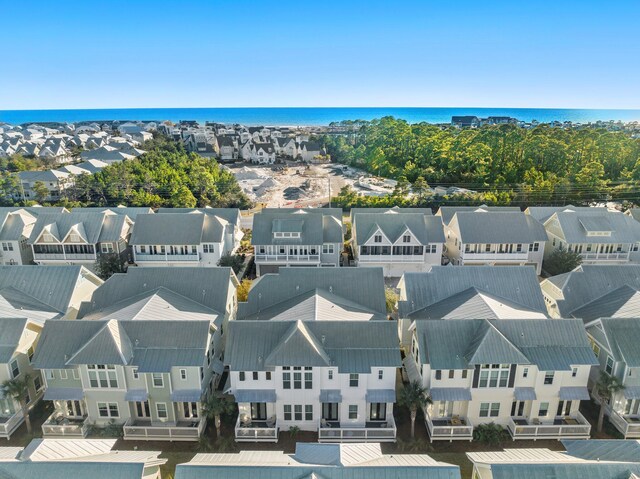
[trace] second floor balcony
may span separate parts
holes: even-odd
[[[138,262],[198,262],[200,258],[198,253],[180,254],[161,253],[159,254],[142,253],[136,252],[135,255],[135,261]]]

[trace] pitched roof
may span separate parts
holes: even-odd
[[[477,212],[457,212],[450,221],[449,226],[463,243],[480,244],[519,243],[547,242],[548,237],[544,226],[532,217],[521,212],[487,212],[481,210]]]
[[[570,370],[571,366],[583,364],[596,364],[596,359],[592,351],[582,324],[580,320],[565,320],[561,321],[547,320],[479,320],[467,319],[442,321],[436,320],[417,321],[415,327],[420,347],[421,361],[435,369],[467,369],[478,364],[536,364],[540,370]]]
[[[24,318],[0,318],[0,363],[7,364],[9,363],[18,346],[28,320]]]
[[[481,211],[490,212],[519,212],[521,211],[519,207],[503,207],[482,205],[480,206],[441,206],[436,214],[436,215],[441,216],[444,224],[448,225],[455,214],[463,212],[477,212]]]
[[[304,209],[274,208],[272,209],[264,209],[253,217],[252,245],[289,244],[312,245],[320,245],[324,243],[342,243],[343,239],[342,218],[342,210],[334,208],[310,208]],[[301,233],[299,238],[275,238],[273,232],[282,231],[285,226],[294,227]]]
[[[600,318],[606,317],[627,318],[640,317],[640,291],[628,285],[624,285],[578,308],[571,312],[571,316],[577,318],[581,318],[585,323]]]
[[[517,310],[522,318],[546,315],[547,310],[534,268],[529,266],[502,268],[491,266],[458,267],[442,266],[433,266],[429,272],[421,273],[405,273],[399,285],[402,299],[398,303],[400,317],[417,319],[421,317],[436,319],[438,315],[457,317],[463,314],[469,314],[468,318],[485,318],[477,315],[487,314],[491,317],[506,317]],[[451,298],[451,308],[447,303]]]
[[[109,211],[120,215],[124,215],[128,216],[131,220],[135,221],[138,214],[150,214],[154,211],[149,207],[130,207],[118,206],[116,207],[77,207],[72,209],[72,212],[78,213],[81,212],[85,213],[96,212],[100,212]]]
[[[600,335],[604,335],[604,340],[608,343],[610,351],[616,361],[622,361],[630,368],[640,367],[640,318],[603,318],[587,326],[587,332],[598,339]]]
[[[595,439],[590,441],[568,440],[562,441],[568,455],[587,460],[625,462],[635,462],[640,463],[640,440],[615,440]]]
[[[444,243],[445,237],[441,218],[428,215],[392,211],[387,213],[380,213],[358,212],[352,214],[353,235],[357,244],[361,245],[365,243],[379,230],[394,244],[407,230],[414,235],[421,244],[436,243]]]
[[[240,214],[240,210],[237,208],[214,208],[210,207],[198,208],[174,208],[162,207],[157,210],[157,213],[202,213],[219,217],[234,225],[239,224]]]
[[[390,321],[376,321],[372,322],[354,321],[247,321],[230,321],[228,328],[227,348],[225,352],[225,361],[233,371],[263,371],[278,366],[322,366],[327,365],[337,367],[341,373],[369,373],[372,367],[399,367],[401,363],[397,340],[396,322]]]
[[[167,213],[163,214],[142,214],[137,216],[129,244],[136,245],[158,244],[173,245],[198,245],[202,243],[218,243],[223,242],[225,227],[228,223],[223,219],[215,216],[195,213],[191,214],[179,213]]]
[[[276,317],[299,304],[300,310],[304,309],[303,303],[307,302],[310,297],[310,293],[319,295],[318,302],[322,299],[341,308],[354,312],[358,310],[371,311],[381,315],[386,315],[386,307],[384,293],[384,276],[381,268],[317,268],[298,267],[294,268],[281,268],[277,274],[266,274],[254,282],[248,296],[248,301],[239,305],[238,318],[267,318]],[[336,311],[337,318],[343,317],[341,311]],[[312,307],[317,308],[318,303]]]
[[[68,234],[75,228],[78,232],[88,244],[95,244],[99,242],[115,242],[121,239],[124,226],[127,221],[125,216],[113,214],[105,211],[104,212],[47,214],[39,215],[28,240],[29,244],[34,244],[45,229],[49,229],[49,232],[60,242],[64,241]]]
[[[640,224],[632,218],[619,212],[610,211],[603,208],[594,208],[588,211],[569,211],[557,212],[545,221],[545,226],[556,223],[561,230],[565,241],[569,243],[605,243],[609,244],[628,243],[640,242]],[[589,232],[607,232],[607,235],[590,236]]]

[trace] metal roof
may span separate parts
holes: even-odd
[[[532,217],[521,212],[459,212],[454,215],[449,225],[461,242],[471,244],[499,244],[504,243],[525,244],[537,242],[546,242],[548,237],[544,226]]]
[[[8,364],[11,360],[19,344],[27,322],[27,319],[23,318],[0,318],[0,363]]]
[[[144,462],[128,463],[112,462],[105,458],[104,462],[73,462],[69,461],[59,462],[0,462],[0,477],[26,479],[69,479],[70,477],[100,479],[122,479],[143,478]]]
[[[233,394],[237,403],[243,403],[256,402],[275,403],[276,401],[276,390],[256,389],[236,389]]]
[[[320,390],[320,396],[319,400],[323,403],[337,403],[342,402],[342,397],[341,390]]]
[[[198,245],[202,243],[221,243],[224,239],[225,228],[228,222],[216,216],[196,213],[165,213],[163,214],[142,214],[137,216],[129,243],[133,245]]]
[[[640,318],[602,318],[597,322],[603,326],[601,330],[611,348],[610,352],[616,361],[621,361],[625,363],[627,367],[634,368],[640,367]],[[594,329],[598,328],[598,325],[588,326],[588,331],[591,335]]]
[[[629,318],[640,317],[640,291],[628,285],[624,285],[578,308],[571,312],[571,317],[580,318],[586,323],[599,318],[606,317]]]
[[[268,208],[253,216],[252,245],[284,245],[288,244],[311,245],[321,245],[325,243],[343,243],[342,209],[321,208],[293,209],[288,208],[272,209]],[[275,238],[273,232],[284,231],[296,231],[301,233],[299,238]]]
[[[128,220],[126,216],[119,215],[104,211],[105,212],[79,213],[70,213],[48,214],[39,215],[28,240],[28,244],[34,244],[40,236],[45,228],[49,227],[51,234],[55,237],[58,242],[62,242],[74,227],[86,243],[91,244],[95,244],[99,242],[115,242],[121,239],[124,226]]]
[[[239,303],[238,319],[259,317],[286,317],[286,310],[308,299],[307,293],[321,294],[324,299],[330,303],[339,304],[341,308],[352,312],[371,311],[386,317],[385,288],[382,268],[317,268],[298,267],[294,268],[281,268],[277,274],[265,274],[254,283],[249,293],[247,303]],[[257,314],[264,311],[266,316]]]
[[[202,390],[196,389],[191,389],[183,390],[179,389],[175,390],[171,393],[171,400],[175,402],[197,402],[201,400],[203,394]]]
[[[365,210],[352,213],[352,233],[356,243],[360,245],[366,243],[379,229],[393,244],[407,231],[413,234],[421,244],[436,243],[445,243],[445,238],[443,226],[441,219],[430,215],[400,212],[390,213],[374,213]]]
[[[534,387],[516,387],[514,390],[514,396],[515,400],[536,400],[537,396]]]
[[[640,464],[617,463],[595,463],[565,463],[543,464],[493,464],[491,470],[493,479],[547,479],[551,478],[574,479],[629,479],[631,473],[640,474]]]
[[[570,456],[588,460],[593,460],[623,462],[633,462],[640,463],[640,440],[612,440],[594,439],[589,441],[573,440],[563,440],[562,443]]]
[[[162,207],[157,210],[157,214],[174,213],[202,213],[208,215],[217,216],[225,220],[229,223],[235,225],[239,225],[240,217],[240,210],[237,208],[214,208],[210,207],[198,208],[176,208]]]
[[[125,395],[125,401],[139,401],[137,402],[147,401],[148,397],[148,393],[146,389],[128,389]]]
[[[558,212],[545,221],[545,225],[556,221],[561,231],[561,236],[567,243],[592,244],[599,244],[635,243],[640,241],[640,224],[631,217],[619,212],[610,211],[599,208],[595,208],[588,211],[568,212]],[[610,235],[589,236],[588,232],[610,232]]]
[[[149,214],[153,213],[152,208],[148,207],[132,207],[119,206],[115,207],[77,207],[72,209],[72,212],[79,213],[99,212],[108,211],[115,213],[119,215],[125,215],[135,222],[137,215],[142,214]]]
[[[429,391],[432,400],[437,401],[469,401],[472,399],[470,390],[466,388],[431,388]]]
[[[84,397],[84,393],[82,388],[47,388],[44,394],[44,400],[82,400]]]
[[[559,398],[562,400],[590,400],[590,395],[587,387],[561,387],[559,391]]]
[[[393,321],[376,321],[372,322],[352,321],[301,322],[283,321],[231,321],[228,326],[227,348],[225,352],[225,361],[233,371],[262,371],[277,366],[336,366],[341,373],[369,373],[373,367],[400,367],[401,363],[397,340],[397,324]]]
[[[396,393],[395,389],[367,389],[365,398],[367,403],[383,403],[396,402]]]
[[[623,392],[625,399],[640,399],[640,386],[626,386]]]
[[[515,212],[519,212],[522,210],[518,207],[503,207],[482,205],[480,206],[441,206],[436,214],[437,216],[441,216],[444,224],[448,225],[455,214],[465,212],[490,212],[494,213]]]
[[[547,309],[534,267],[528,266],[518,266],[499,268],[491,266],[456,267],[444,266],[433,266],[430,271],[422,273],[405,273],[399,284],[402,300],[398,302],[400,318],[409,318],[412,313],[440,302],[446,307],[446,300],[473,287],[487,296],[501,299],[503,304],[514,304],[526,309],[528,313],[521,315],[526,317],[532,312],[546,315]],[[451,309],[462,306],[467,296],[461,295]],[[471,312],[476,314],[481,312],[475,308]]]

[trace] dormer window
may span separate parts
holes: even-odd
[[[403,242],[406,243],[410,243],[411,241],[411,235],[403,235]]]
[[[48,233],[44,233],[43,236],[43,241],[46,242],[54,242],[54,238],[52,234]]]
[[[69,236],[70,242],[75,243],[79,243],[80,241],[80,236],[77,234],[70,234]]]
[[[374,238],[374,243],[382,243],[382,235],[375,235]]]

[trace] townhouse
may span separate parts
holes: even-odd
[[[588,210],[569,210],[556,212],[545,221],[544,225],[549,237],[549,241],[545,250],[545,256],[549,256],[554,250],[563,249],[581,254],[583,264],[622,264],[640,261],[640,224],[631,217],[622,213],[607,210],[603,208],[593,208]]]
[[[251,244],[254,248],[254,256],[258,275],[278,271],[280,267],[297,266],[323,266],[332,267],[339,266],[344,239],[342,219],[342,210],[337,208],[308,208],[304,209],[268,208],[254,215]]]
[[[473,211],[465,210],[455,212],[449,222],[445,223],[446,247],[446,255],[453,265],[497,265],[501,266],[514,265],[520,266],[527,265],[534,266],[538,275],[541,271],[547,235],[543,226],[534,218],[519,211],[488,209],[481,207]]]
[[[142,214],[137,216],[130,242],[135,263],[139,266],[190,266],[215,267],[222,256],[234,253],[243,235],[238,226],[239,213],[237,209],[211,209],[209,210],[193,210],[189,212],[164,212],[160,214]]]
[[[61,479],[71,477],[101,479],[161,479],[160,467],[166,463],[167,459],[160,458],[161,451],[122,451],[114,450],[116,439],[34,439],[25,447],[0,447],[0,475],[9,478],[26,478],[45,477],[49,479]]]
[[[44,371],[46,390],[45,399],[54,401],[54,411],[42,427],[44,436],[85,436],[89,424],[104,426],[112,422],[123,425],[125,439],[197,440],[206,425],[201,416],[201,400],[213,391],[223,371],[224,333],[227,322],[235,315],[235,291],[237,281],[230,268],[171,268],[132,268],[127,274],[115,274],[95,292],[90,302],[83,303],[78,315],[82,319],[75,330],[72,322],[62,322],[62,326],[46,326],[38,350],[40,366]],[[61,347],[57,343],[61,337],[68,337]]]
[[[276,155],[293,159],[298,156],[298,152],[297,145],[294,138],[286,137],[276,137],[274,141],[273,145],[275,149]]]
[[[448,266],[435,266],[427,273],[406,273],[401,279],[398,286],[400,292],[398,304],[399,316],[399,335],[402,346],[408,348],[411,342],[410,325],[415,321],[434,319],[543,319],[547,317],[546,307],[534,269],[530,267],[497,268],[490,266],[481,266],[465,268],[455,268]]]
[[[379,208],[367,209],[353,208],[351,212],[352,237],[351,246],[356,266],[376,266],[384,268],[385,276],[398,277],[409,271],[425,271],[436,265],[441,265],[445,238],[441,219],[432,215],[431,210],[418,208]]]
[[[125,215],[117,214],[108,210],[101,212],[90,213],[78,212],[39,215],[30,235],[28,242],[32,249],[34,262],[41,265],[79,264],[93,271],[96,262],[101,255],[117,255],[122,263],[127,262],[129,255],[128,240],[133,222]]]
[[[149,214],[153,213],[153,209],[149,207],[127,207],[120,205],[116,207],[77,207],[72,209],[72,212],[77,213],[102,213],[106,211],[121,215],[126,215],[134,224],[138,214]]]
[[[272,143],[268,142],[254,142],[250,147],[249,159],[252,163],[262,165],[270,165],[275,163],[276,157],[276,151]]]
[[[287,268],[260,278],[250,290],[247,303],[239,303],[237,320],[229,323],[225,362],[229,367],[229,382],[225,389],[234,395],[240,409],[235,432],[237,441],[278,441],[278,432],[295,426],[303,430],[318,431],[320,441],[395,441],[395,422],[393,418],[396,370],[401,364],[395,331],[396,323],[387,320],[382,269],[370,268],[363,271],[353,268],[334,270],[310,268]]]
[[[23,171],[18,173],[20,185],[20,189],[16,196],[24,201],[29,200],[39,200],[39,195],[38,186],[43,185],[47,190],[49,194],[41,200],[48,201],[55,201],[61,198],[63,192],[70,184],[70,174],[62,171],[54,170],[46,170],[44,171]]]
[[[414,367],[408,369],[410,379],[419,381],[428,390],[433,403],[425,407],[424,416],[430,440],[472,440],[474,426],[493,422],[506,428],[514,439],[553,439],[570,438],[587,439],[590,435],[590,424],[579,412],[580,401],[590,399],[587,387],[591,366],[597,363],[581,321],[577,320],[552,321],[547,319],[487,320],[466,319],[462,320],[433,320],[417,321],[411,326],[413,334],[409,360],[414,362]]]
[[[600,317],[637,317],[637,308],[640,304],[640,265],[629,264],[625,265],[604,265],[586,264],[579,266],[573,271],[548,278],[542,281],[540,285],[549,314],[553,318],[560,318],[573,317],[588,320],[596,319]]]
[[[586,330],[599,363],[599,368],[593,368],[591,376],[591,383],[597,383],[601,371],[609,375],[614,376],[624,385],[624,389],[615,393],[605,408],[610,422],[626,438],[640,438],[640,318],[602,318],[587,322]]]
[[[306,163],[317,163],[328,162],[330,159],[325,150],[318,143],[306,141],[301,141],[298,147],[298,155],[301,160]]]
[[[236,138],[232,137],[233,136],[222,135],[220,136],[216,136],[216,144],[218,155],[221,161],[225,162],[238,160],[237,136]]]
[[[510,479],[516,477],[530,479],[547,479],[552,478],[579,479],[590,477],[601,479],[634,479],[640,476],[640,445],[637,441],[603,440],[580,441],[564,440],[562,443],[567,452],[552,451],[548,449],[508,449],[498,452],[479,452],[467,453],[467,457],[473,464],[472,479]]]
[[[157,209],[156,213],[201,213],[216,216],[229,223],[231,232],[228,233],[230,237],[225,239],[227,242],[226,248],[233,252],[240,246],[240,243],[244,235],[241,225],[241,216],[239,208],[216,208],[208,206],[201,208],[172,208],[162,207]]]
[[[413,479],[419,477],[425,479],[460,479],[460,471],[458,466],[436,461],[425,454],[411,454],[391,455],[382,453],[380,444],[335,444],[297,443],[293,454],[287,454],[281,451],[242,451],[238,453],[216,454],[198,454],[188,463],[179,464],[176,469],[176,479],[203,479],[213,477],[233,477],[239,479],[249,479],[255,476],[257,470],[268,477],[287,479],[306,478],[348,479],[386,479],[392,477],[398,479]]]

